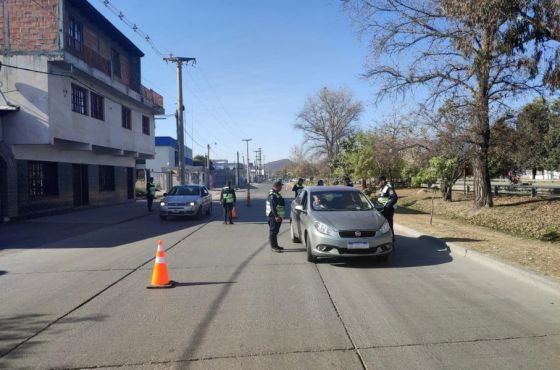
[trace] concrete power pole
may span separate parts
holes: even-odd
[[[237,151],[237,155],[236,168],[236,188],[239,188],[239,151]]]
[[[183,185],[186,183],[185,172],[185,156],[184,149],[185,145],[184,140],[184,123],[183,114],[184,110],[182,88],[182,66],[184,62],[187,66],[189,62],[196,62],[196,58],[176,57],[168,57],[163,59],[169,62],[177,63],[178,95],[177,122],[177,132],[179,163],[179,174],[180,184]]]
[[[249,162],[250,164],[249,157],[249,141],[253,140],[251,139],[242,139],[242,141],[245,141],[247,146],[247,206],[250,206],[250,175]]]
[[[207,144],[207,160],[206,167],[207,171],[206,180],[207,187],[210,188],[210,144]]]

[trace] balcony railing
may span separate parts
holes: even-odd
[[[81,59],[85,62],[101,71],[106,74],[110,76],[111,74],[111,65],[110,60],[106,59],[92,49],[88,47],[82,43],[79,43],[74,39],[67,34],[66,50],[75,56]]]
[[[163,97],[157,93],[153,90],[142,86],[142,94],[145,100],[146,100],[158,107],[163,108]]]

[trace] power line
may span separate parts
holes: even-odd
[[[145,32],[135,23],[128,19],[124,14],[124,13],[117,8],[108,0],[98,0],[108,9],[124,23],[147,42],[155,53],[161,58],[171,56],[174,54],[170,53],[163,53],[157,46],[150,36]]]

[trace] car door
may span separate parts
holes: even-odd
[[[202,194],[202,198],[203,210],[208,210],[211,205],[211,197],[209,191],[204,187],[203,186],[201,190]]]
[[[305,212],[297,211],[293,213],[295,213],[296,223],[297,237],[301,238],[303,234],[302,232],[305,228],[305,226],[302,226],[303,219],[305,215]],[[307,209],[306,206],[308,202],[307,203],[308,194],[307,190],[303,189],[296,199],[297,203],[297,205],[301,205],[305,211]]]

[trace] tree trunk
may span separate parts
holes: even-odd
[[[536,178],[537,172],[537,168],[532,168],[532,179],[535,180]]]
[[[489,69],[487,64],[484,63],[478,76],[478,91],[476,96],[475,107],[476,111],[474,117],[474,143],[473,173],[474,202],[474,208],[493,207],[489,168],[489,155],[488,155],[490,143],[489,102],[488,92],[489,76]]]

